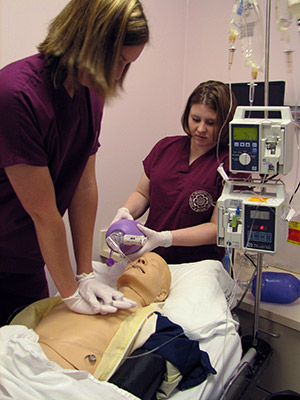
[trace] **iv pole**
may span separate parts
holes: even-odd
[[[271,0],[267,0],[266,11],[266,23],[265,44],[265,75],[264,96],[264,105],[266,106],[270,105],[268,104],[269,92],[269,59],[270,39],[270,25],[271,5]]]
[[[253,340],[253,346],[257,346],[258,323],[259,321],[259,312],[261,293],[262,277],[263,255],[262,253],[257,253],[257,273],[256,290],[254,310]],[[266,22],[265,45],[265,70],[264,93],[264,105],[268,107],[269,91],[269,59],[270,37],[270,26],[271,4],[271,0],[267,0],[266,7]],[[265,118],[268,118],[268,113],[269,112],[265,111]]]

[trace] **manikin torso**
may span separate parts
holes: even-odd
[[[73,369],[86,370],[92,374],[101,360],[102,356],[121,324],[135,309],[125,310],[118,310],[117,314],[97,315],[85,315],[72,312],[62,303],[55,307],[38,325],[35,330],[39,337],[39,343],[48,359],[55,362],[64,368]]]
[[[117,286],[124,296],[136,302],[137,306],[127,310],[118,309],[116,313],[103,315],[87,315],[75,313],[69,310],[64,302],[54,307],[38,324],[35,330],[39,337],[39,342],[45,354],[49,360],[54,361],[63,368],[85,370],[93,374],[101,360],[104,353],[124,320],[139,309],[152,303],[163,301],[168,294],[170,286],[170,275],[168,267],[164,260],[159,255],[150,252],[145,254],[126,267],[119,279]]]

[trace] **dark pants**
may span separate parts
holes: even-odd
[[[45,272],[46,271],[42,270],[33,274],[22,274],[0,273],[0,326],[8,324],[15,315],[28,305],[43,298],[49,297],[49,292]]]

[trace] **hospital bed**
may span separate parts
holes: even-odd
[[[172,321],[180,325],[188,337],[199,341],[200,349],[206,351],[217,374],[208,376],[206,380],[196,387],[183,391],[174,390],[169,398],[173,400],[188,400],[192,399],[211,400],[217,400],[229,396],[236,381],[236,372],[245,381],[245,363],[241,362],[242,356],[242,342],[238,332],[238,324],[232,316],[230,309],[235,305],[236,286],[220,262],[212,260],[206,260],[193,263],[174,265],[170,265],[172,280],[170,293],[163,307],[163,312]],[[58,400],[71,399],[138,400],[134,395],[108,382],[99,382],[91,375],[84,371],[65,370],[46,359],[37,341],[38,337],[32,330],[20,325],[11,325],[0,328],[1,347],[0,352],[0,399],[7,399],[38,400],[53,399]],[[99,262],[94,262],[94,269],[100,280],[114,285],[124,265],[118,263],[109,268],[104,264]]]

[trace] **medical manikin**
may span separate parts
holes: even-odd
[[[159,304],[165,300],[170,290],[171,276],[168,265],[158,254],[150,252],[145,254],[127,266],[117,281],[117,288],[128,298],[136,302],[137,306],[127,310],[118,310],[115,314],[99,315],[85,315],[72,312],[62,303],[56,304],[51,310],[37,325],[35,330],[39,337],[39,342],[48,359],[55,362],[64,368],[71,369],[86,370],[100,380],[107,380],[118,385],[113,378],[126,367],[126,363],[144,363],[145,357],[154,352],[160,358],[158,366],[153,366],[153,370],[161,371],[161,377],[154,392],[159,387],[164,397],[177,387],[183,390],[196,385],[204,381],[209,373],[216,373],[210,363],[207,353],[200,351],[198,342],[187,338],[180,327],[172,322],[162,314]],[[136,392],[121,384],[120,386],[137,395],[141,396],[141,392]],[[134,377],[134,381],[143,382],[143,377],[139,378]],[[125,382],[130,381],[131,377],[126,375]],[[162,358],[164,365],[162,369],[161,362]],[[135,356],[137,350],[139,355]],[[137,370],[141,370],[140,365]]]
[[[81,370],[88,370],[90,373],[95,374],[96,369],[106,349],[120,327],[121,323],[132,314],[137,312],[141,308],[147,306],[152,303],[165,300],[169,292],[171,280],[170,274],[168,266],[162,258],[154,253],[147,253],[142,257],[138,258],[134,263],[127,266],[120,277],[117,283],[117,288],[137,303],[137,307],[132,308],[128,310],[120,310],[113,314],[89,316],[72,312],[63,304],[57,305],[37,326],[35,330],[40,337],[39,342],[48,358],[65,368],[75,368]],[[93,351],[88,349],[97,349],[96,362],[91,362],[87,356]],[[68,340],[68,343],[61,340]]]

